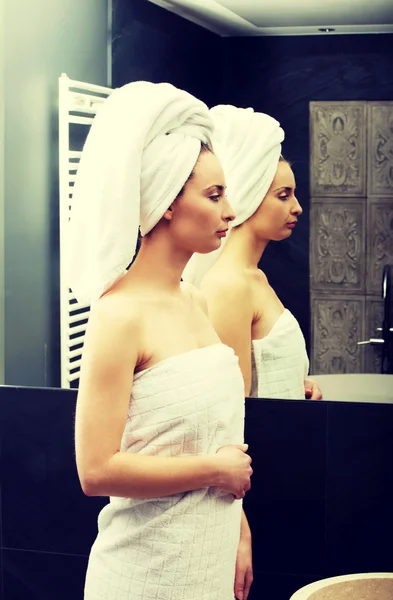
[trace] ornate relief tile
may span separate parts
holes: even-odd
[[[310,266],[311,286],[313,290],[326,290],[362,292],[365,287],[365,200],[355,201],[351,199],[334,200],[330,199],[311,199],[310,235]]]
[[[392,198],[376,199],[369,200],[368,211],[367,245],[368,263],[367,267],[366,288],[368,293],[379,295],[381,293],[382,279],[382,271],[385,264],[393,264],[393,196]]]
[[[380,102],[376,103],[370,102],[367,107],[368,111],[368,141],[367,145],[368,153],[368,195],[383,197],[389,196],[393,197],[393,102]]]
[[[366,120],[366,105],[362,102],[310,102],[310,142],[311,146],[310,176],[311,196],[362,197],[366,194],[365,144]]]
[[[340,296],[332,297],[315,295],[312,299],[312,340],[311,373],[319,374],[358,373],[363,371],[363,353],[359,351],[362,347],[356,344],[364,339],[364,299],[351,296]]]
[[[383,301],[377,297],[366,297],[366,316],[365,339],[376,338],[382,338],[382,332],[377,329],[382,327],[383,317]],[[381,347],[373,345],[363,345],[362,349],[364,353],[365,369],[366,373],[381,373]]]

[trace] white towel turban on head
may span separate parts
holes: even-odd
[[[92,304],[124,274],[135,254],[139,225],[142,235],[146,235],[159,221],[183,187],[197,162],[202,142],[211,145],[212,122],[207,106],[188,93],[166,83],[134,82],[115,90],[102,106],[94,120],[84,147],[75,184],[68,239],[68,278],[70,286],[80,304]]]
[[[271,185],[276,173],[281,152],[281,144],[284,138],[284,133],[278,121],[268,115],[256,112],[251,108],[243,109],[228,105],[218,105],[209,110],[214,123],[213,142],[213,147],[223,167],[227,184],[227,196],[236,216],[232,226],[240,225],[253,215],[261,204]],[[194,254],[184,271],[183,279],[199,286],[205,274],[215,262],[225,244],[225,238],[219,250],[206,255]]]

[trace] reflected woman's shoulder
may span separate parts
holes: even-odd
[[[250,296],[250,292],[252,288],[252,282],[245,271],[237,270],[231,272],[227,271],[225,272],[217,273],[215,278],[207,282],[202,288],[202,290],[207,297],[219,296],[233,302],[240,301],[246,301]]]
[[[258,268],[256,269],[249,269],[248,274],[249,278],[254,282],[266,284],[268,284],[268,279],[266,275],[262,270]]]
[[[193,302],[197,303],[207,315],[208,313],[207,301],[205,295],[205,294],[194,285],[190,283],[182,281],[181,284],[181,289],[188,295],[189,295]]]

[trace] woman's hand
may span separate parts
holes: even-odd
[[[307,399],[314,400],[319,400],[323,399],[322,392],[318,385],[318,384],[315,380],[311,379],[305,379],[304,384],[305,396]]]
[[[242,445],[229,445],[221,447],[217,452],[216,456],[219,463],[219,482],[217,486],[223,490],[234,495],[238,499],[242,499],[251,486],[250,478],[252,474],[251,461],[251,457],[246,454],[249,445],[244,444]]]

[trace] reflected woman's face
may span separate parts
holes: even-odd
[[[280,161],[273,181],[268,192],[260,206],[252,218],[253,220],[253,226],[258,236],[262,239],[278,241],[291,236],[292,232],[296,225],[297,220],[303,211],[295,195],[296,184],[293,172],[289,164],[284,161]]]

